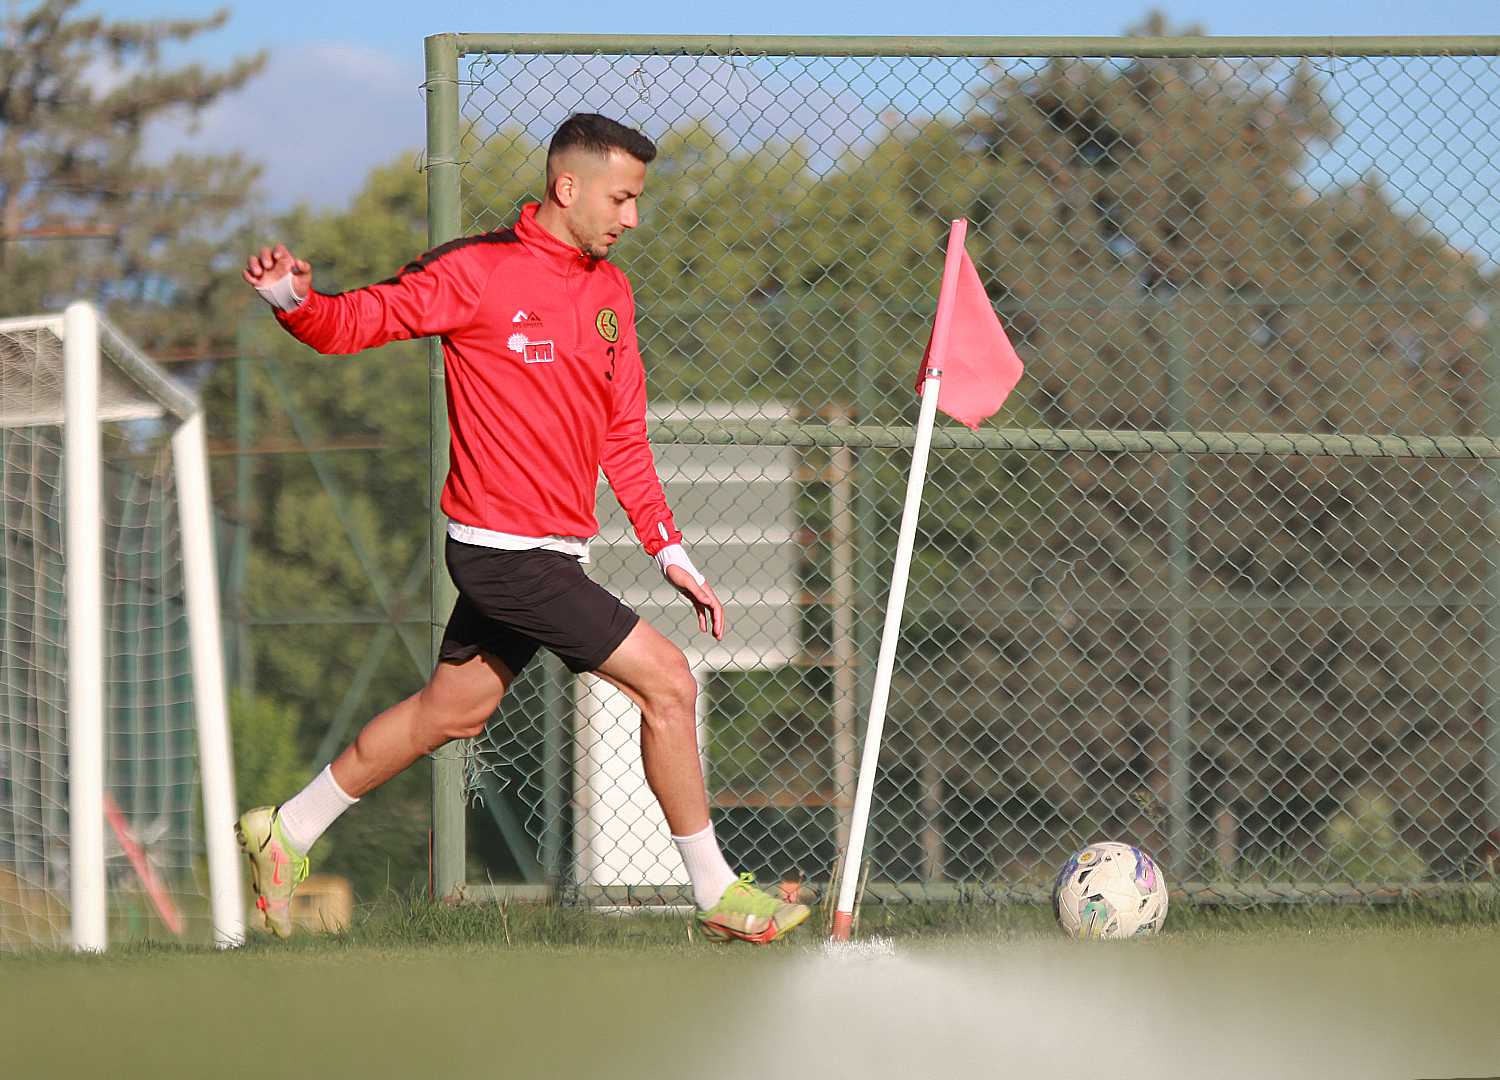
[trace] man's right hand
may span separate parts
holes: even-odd
[[[309,263],[295,258],[283,243],[277,243],[273,248],[265,247],[249,258],[243,276],[246,282],[259,290],[268,290],[291,274],[290,281],[296,303],[306,297],[311,289],[311,267]]]

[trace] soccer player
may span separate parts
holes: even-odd
[[[544,200],[525,206],[513,227],[442,244],[383,282],[335,296],[312,291],[312,268],[279,244],[250,257],[243,277],[272,305],[286,330],[322,353],[347,354],[401,339],[439,335],[443,344],[451,437],[450,468],[440,503],[449,519],[446,564],[459,593],[431,676],[423,689],[374,717],[331,765],[286,803],[245,812],[237,827],[268,929],[285,938],[291,931],[289,898],[308,871],[308,850],[335,819],[361,796],[450,740],[479,735],[507,689],[540,647],[549,648],[575,673],[593,672],[628,695],[641,710],[641,751],[646,778],[663,811],[691,882],[699,919],[710,938],[768,943],[807,919],[806,906],[781,902],[729,868],[712,830],[696,738],[696,684],[683,652],[584,572],[590,537],[597,532],[594,491],[601,466],[642,543],[666,577],[695,607],[701,631],[723,638],[724,608],[686,553],[666,503],[646,433],[644,372],[636,341],[634,297],[625,275],[608,261],[612,246],[639,223],[637,204],[656,148],[643,134],[597,114],[575,114],[559,127],[548,149]]]

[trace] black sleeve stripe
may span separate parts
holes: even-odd
[[[513,227],[484,234],[461,238],[441,245],[429,251],[417,259],[407,264],[393,276],[376,283],[384,285],[397,283],[400,279],[409,274],[423,271],[435,261],[450,253],[469,246],[484,244],[511,244],[520,242]]]

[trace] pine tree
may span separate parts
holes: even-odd
[[[74,299],[91,299],[152,355],[165,359],[208,355],[230,338],[239,290],[225,271],[244,243],[233,235],[249,202],[258,168],[237,156],[177,155],[165,163],[146,160],[142,144],[149,124],[166,120],[190,120],[222,95],[242,87],[263,65],[264,55],[239,59],[223,70],[162,66],[162,46],[183,42],[224,25],[227,8],[203,19],[110,22],[100,15],[77,15],[80,0],[45,0],[30,10],[10,15],[0,53],[0,315],[55,311]]]

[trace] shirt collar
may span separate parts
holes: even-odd
[[[539,203],[526,203],[522,209],[514,230],[524,243],[553,258],[585,264],[592,264],[597,261],[584,254],[582,250],[561,240],[536,222],[535,217]]]

